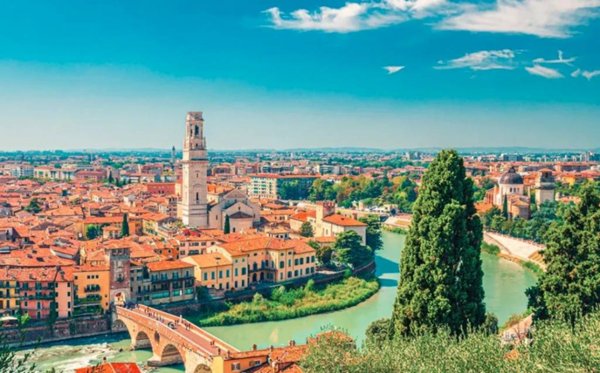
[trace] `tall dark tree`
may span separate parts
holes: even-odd
[[[379,216],[375,215],[371,215],[358,219],[363,223],[367,224],[366,235],[366,243],[371,249],[375,251],[380,249],[383,247],[383,243],[381,235],[381,222]]]
[[[230,219],[229,215],[226,215],[225,217],[224,228],[224,232],[225,234],[229,234],[231,232]]]
[[[470,326],[479,327],[485,320],[485,310],[480,253],[482,238],[482,227],[474,206],[472,180],[466,177],[463,161],[456,151],[444,150],[433,161],[424,176],[414,208],[412,223],[401,258],[401,276],[391,324],[393,333],[412,335],[425,331],[435,331],[442,327],[447,328],[455,334],[460,334]]]
[[[123,217],[121,227],[121,237],[126,237],[130,235],[128,219],[128,214],[124,214]]]
[[[507,196],[505,195],[503,200],[502,213],[503,217],[506,219],[510,218],[509,217],[508,204]]]
[[[303,237],[309,238],[314,236],[314,233],[313,228],[310,222],[305,222],[301,225],[300,230],[300,235]]]
[[[569,209],[564,213],[563,220],[553,224],[548,233],[547,246],[543,253],[544,260],[547,266],[546,272],[541,276],[537,285],[528,290],[529,301],[536,319],[559,319],[574,324],[579,317],[589,313],[596,307],[600,306],[600,195],[592,185],[586,185],[581,192],[581,199],[577,206]]]

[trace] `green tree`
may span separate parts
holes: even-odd
[[[312,201],[316,201],[335,200],[336,198],[336,192],[334,188],[334,184],[329,181],[320,179],[316,179],[313,183],[309,191],[308,199]]]
[[[329,246],[321,245],[314,241],[309,241],[308,243],[316,252],[316,257],[318,261],[321,265],[326,267],[330,265],[333,253],[333,249]]]
[[[90,240],[92,240],[96,238],[100,235],[102,231],[101,227],[94,225],[88,225],[86,229],[86,238]]]
[[[231,230],[230,222],[230,218],[229,215],[226,215],[225,217],[224,228],[224,232],[225,234],[229,234]]]
[[[381,222],[379,216],[375,215],[369,215],[369,216],[358,219],[367,225],[366,234],[366,241],[367,245],[374,251],[381,249],[383,246],[383,242],[381,232]]]
[[[508,204],[507,196],[505,194],[503,201],[502,212],[502,216],[506,219],[510,218],[509,217]]]
[[[310,222],[304,222],[301,226],[300,231],[300,235],[303,237],[309,238],[314,236],[314,234],[312,226]]]
[[[126,237],[130,235],[128,219],[128,214],[124,214],[121,226],[121,237]]]
[[[108,177],[108,182],[109,184],[113,184],[114,182],[114,178],[112,174],[112,171],[110,171]]]
[[[482,284],[483,271],[481,267],[480,248],[482,240],[482,227],[474,206],[472,180],[466,177],[463,161],[456,151],[444,150],[438,154],[424,175],[418,198],[413,208],[414,212],[411,225],[401,259],[401,274],[397,297],[392,318],[392,329],[395,334],[414,335],[426,331],[436,331],[441,328],[447,328],[456,335],[466,331],[468,327],[479,327],[485,320],[484,290]]]
[[[546,272],[542,274],[536,286],[528,290],[529,302],[533,310],[536,319],[561,319],[573,325],[580,316],[587,314],[600,304],[600,195],[592,185],[587,185],[582,188],[580,201],[576,207],[567,210],[562,222],[557,223],[552,226],[548,235],[547,247],[543,252],[544,260],[547,266]]]
[[[373,260],[373,251],[368,247],[362,244],[361,237],[354,231],[347,231],[338,235],[333,248],[336,260],[340,263],[349,265],[355,268],[359,267]]]
[[[33,214],[36,214],[42,211],[39,200],[36,198],[32,198],[29,203],[25,208],[26,211]]]

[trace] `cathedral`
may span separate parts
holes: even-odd
[[[247,195],[239,189],[226,188],[215,185],[209,185],[207,181],[208,157],[204,132],[204,121],[202,112],[188,112],[186,119],[186,129],[183,147],[181,193],[178,214],[184,225],[191,228],[206,229],[224,229],[227,221],[229,221],[230,232],[239,232],[253,228],[260,222],[260,209],[258,205],[250,201]]]

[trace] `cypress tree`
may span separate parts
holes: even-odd
[[[530,306],[533,310],[535,319],[557,319],[569,322],[574,325],[578,318],[589,313],[600,305],[600,194],[594,190],[593,185],[588,185],[583,188],[580,201],[576,207],[569,209],[564,213],[562,221],[552,225],[548,234],[547,248],[543,252],[544,260],[547,266],[546,272],[540,277],[537,285],[527,291]]]
[[[507,196],[505,195],[503,200],[502,213],[503,217],[506,219],[510,218],[509,217],[508,207],[508,203]]]
[[[121,237],[125,237],[130,235],[129,228],[128,219],[128,215],[124,213],[121,228]]]
[[[433,161],[424,176],[417,200],[414,205],[412,222],[401,258],[401,272],[398,292],[391,323],[392,332],[407,335],[413,335],[426,331],[434,332],[440,328],[448,328],[453,334],[461,334],[469,326],[478,327],[485,322],[484,290],[482,284],[483,273],[481,268],[480,249],[482,238],[482,227],[473,203],[473,184],[471,179],[467,178],[462,158],[455,151],[443,150]]]
[[[230,224],[230,219],[229,215],[226,215],[224,225],[224,232],[225,234],[229,234],[231,229]]]

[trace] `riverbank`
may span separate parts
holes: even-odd
[[[481,251],[491,255],[493,255],[503,259],[511,261],[518,264],[534,273],[539,277],[545,270],[537,263],[530,260],[523,260],[523,259],[509,254],[502,250],[501,248],[494,244],[486,242],[482,242]]]
[[[375,278],[364,279],[357,277],[348,277],[339,282],[321,286],[315,286],[313,282],[308,282],[305,287],[293,289],[286,289],[282,286],[271,292],[270,296],[266,297],[259,294],[255,295],[252,301],[227,305],[227,310],[205,313],[195,317],[188,317],[189,320],[202,327],[231,325],[269,321],[277,321],[303,317],[311,315],[336,311],[355,306],[369,299],[379,291],[381,283]]]

